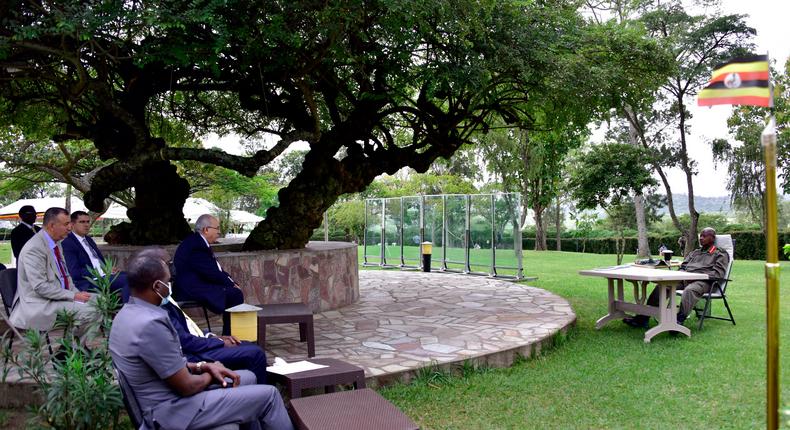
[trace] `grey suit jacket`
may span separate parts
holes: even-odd
[[[43,229],[31,238],[22,249],[17,264],[17,277],[18,285],[9,321],[16,327],[24,329],[32,329],[47,330],[52,328],[58,311],[65,308],[82,313],[81,309],[89,304],[74,303],[74,297],[77,290],[65,266],[68,279],[69,289],[61,288],[61,275]],[[61,247],[58,242],[56,246]]]

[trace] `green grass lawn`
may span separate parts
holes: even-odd
[[[687,322],[693,337],[660,335],[649,344],[643,342],[644,332],[614,321],[600,330],[594,330],[594,322],[606,313],[605,280],[578,276],[577,270],[615,264],[615,256],[609,255],[524,251],[525,275],[539,277],[528,284],[551,291],[569,300],[578,316],[577,327],[557,347],[537,358],[520,362],[509,368],[467,373],[463,376],[427,375],[411,384],[382,389],[382,394],[401,408],[425,429],[511,429],[534,428],[565,429],[631,429],[724,428],[739,429],[762,428],[765,424],[765,328],[763,263],[759,261],[736,261],[728,294],[737,326],[725,321],[707,320],[702,331],[696,329],[696,317]],[[786,345],[790,329],[790,299],[783,297],[781,303],[782,343]],[[786,289],[790,284],[787,263],[783,263],[782,284]],[[790,383],[782,384],[783,399],[790,399]],[[781,379],[790,382],[790,366],[784,365]],[[715,302],[714,313],[724,311],[721,302]]]
[[[12,254],[11,250],[10,241],[0,242],[0,263],[6,264],[10,263],[11,259],[11,254]]]

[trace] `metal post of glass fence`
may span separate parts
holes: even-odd
[[[522,227],[520,224],[522,207],[520,203],[521,195],[517,193],[514,196],[516,207],[517,218],[515,221],[513,237],[514,235],[514,245],[516,248],[517,268],[516,279],[523,279],[523,263],[522,240],[522,234],[521,236]]]
[[[471,206],[471,197],[468,193],[465,197],[465,205],[466,209],[465,218],[465,236],[464,240],[465,250],[465,269],[464,273],[470,273],[471,271],[470,259],[471,237],[471,222],[470,218]]]
[[[364,225],[365,227],[363,233],[363,264],[368,264],[367,258],[367,254],[366,250],[367,246],[367,238],[368,216],[368,199],[365,199],[365,203],[364,206],[365,210],[364,217]]]
[[[495,195],[491,193],[490,200],[490,206],[491,228],[491,236],[490,240],[491,248],[491,266],[489,275],[493,277],[497,276],[496,267],[496,249],[495,230],[496,226],[495,221],[496,220],[495,213]]]
[[[420,196],[419,224],[420,238],[420,243],[425,242],[425,222],[424,218],[425,202],[425,196]],[[420,260],[419,265],[421,269],[423,266],[422,259],[418,259]]]
[[[381,199],[381,226],[380,230],[381,234],[380,239],[380,266],[386,266],[385,246],[386,248],[386,233],[385,229],[386,221],[386,199]]]
[[[404,250],[404,208],[403,197],[400,197],[400,256],[400,261],[401,259],[400,267],[405,267]]]
[[[442,195],[442,203],[443,207],[442,216],[443,220],[442,243],[442,270],[447,270],[447,206],[446,195]]]

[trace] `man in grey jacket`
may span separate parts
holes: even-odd
[[[70,220],[68,212],[61,208],[50,208],[45,212],[42,230],[35,234],[22,248],[17,265],[17,290],[12,305],[10,321],[16,328],[27,329],[48,330],[52,328],[57,314],[62,309],[76,312],[77,322],[81,325],[95,319],[97,313],[91,302],[93,294],[79,291],[69,275],[60,243],[70,232]]]
[[[278,390],[270,385],[255,385],[255,375],[245,370],[231,371],[219,362],[188,362],[181,349],[178,335],[162,305],[169,303],[171,290],[169,269],[160,258],[141,252],[126,265],[131,297],[114,319],[109,338],[109,347],[114,365],[126,378],[142,411],[144,423],[141,428],[178,430],[211,428],[229,424],[239,424],[243,429],[294,430]],[[210,390],[211,383],[220,384],[223,388]]]

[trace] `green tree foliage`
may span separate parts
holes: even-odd
[[[742,106],[734,110],[728,121],[729,130],[734,139],[734,143],[724,139],[715,139],[712,143],[714,160],[728,164],[727,188],[730,193],[732,205],[737,209],[748,211],[751,216],[751,220],[763,227],[765,219],[764,197],[765,193],[765,165],[760,136],[765,126],[765,121],[769,113],[767,108]],[[777,122],[777,165],[784,193],[790,193],[790,105],[787,100],[790,96],[790,61],[788,61],[781,72],[773,71],[774,83],[774,111]]]
[[[625,144],[610,143],[594,146],[579,156],[572,172],[570,183],[572,196],[580,209],[593,209],[601,207],[612,217],[625,211],[620,207],[626,205],[630,196],[635,194],[642,195],[645,191],[656,185],[656,181],[652,177],[646,165],[645,151],[641,148]],[[622,262],[625,226],[621,223],[617,223],[618,231],[622,244],[618,249],[618,265]]]
[[[686,137],[689,130],[688,121],[691,117],[686,105],[693,102],[693,98],[709,79],[712,68],[732,57],[746,55],[752,47],[750,40],[755,33],[754,29],[746,25],[742,15],[691,15],[684,8],[684,4],[678,0],[666,2],[646,2],[641,4],[641,15],[639,19],[653,38],[673,54],[675,64],[670,77],[661,83],[662,87],[657,94],[657,101],[651,109],[639,108],[624,112],[642,145],[650,150],[652,166],[661,179],[666,193],[669,213],[674,225],[687,239],[687,251],[691,250],[697,235],[699,214],[695,207],[692,177],[696,174],[696,162],[689,157]],[[672,191],[667,178],[666,169],[679,167],[686,176],[689,210],[692,222],[686,229],[680,224],[673,205]]]
[[[255,228],[245,245],[246,249],[302,247],[324,213],[341,195],[363,191],[380,173],[392,174],[407,166],[424,173],[437,158],[447,158],[479,132],[498,121],[528,129],[536,127],[525,101],[547,100],[573,76],[606,76],[604,80],[588,79],[576,83],[577,98],[599,106],[614,102],[629,86],[611,92],[612,76],[642,84],[630,69],[650,63],[660,52],[638,34],[591,25],[576,11],[577,1],[554,0],[536,3],[493,0],[412,0],[315,2],[311,1],[257,2],[246,0],[186,2],[168,0],[157,2],[90,1],[82,2],[0,2],[0,96],[6,121],[20,128],[24,138],[36,132],[25,119],[40,115],[52,120],[41,140],[56,142],[91,141],[101,163],[91,178],[85,201],[90,210],[100,210],[112,194],[134,189],[131,223],[114,227],[114,236],[127,243],[173,243],[189,232],[180,210],[191,188],[172,163],[186,160],[212,164],[252,177],[296,141],[306,141],[310,148],[299,172],[278,194],[279,205],[268,210],[266,220]],[[264,133],[276,136],[274,146],[241,156],[199,148],[175,146],[155,125],[161,116],[179,121],[194,135],[235,133],[246,139],[260,139]]]

